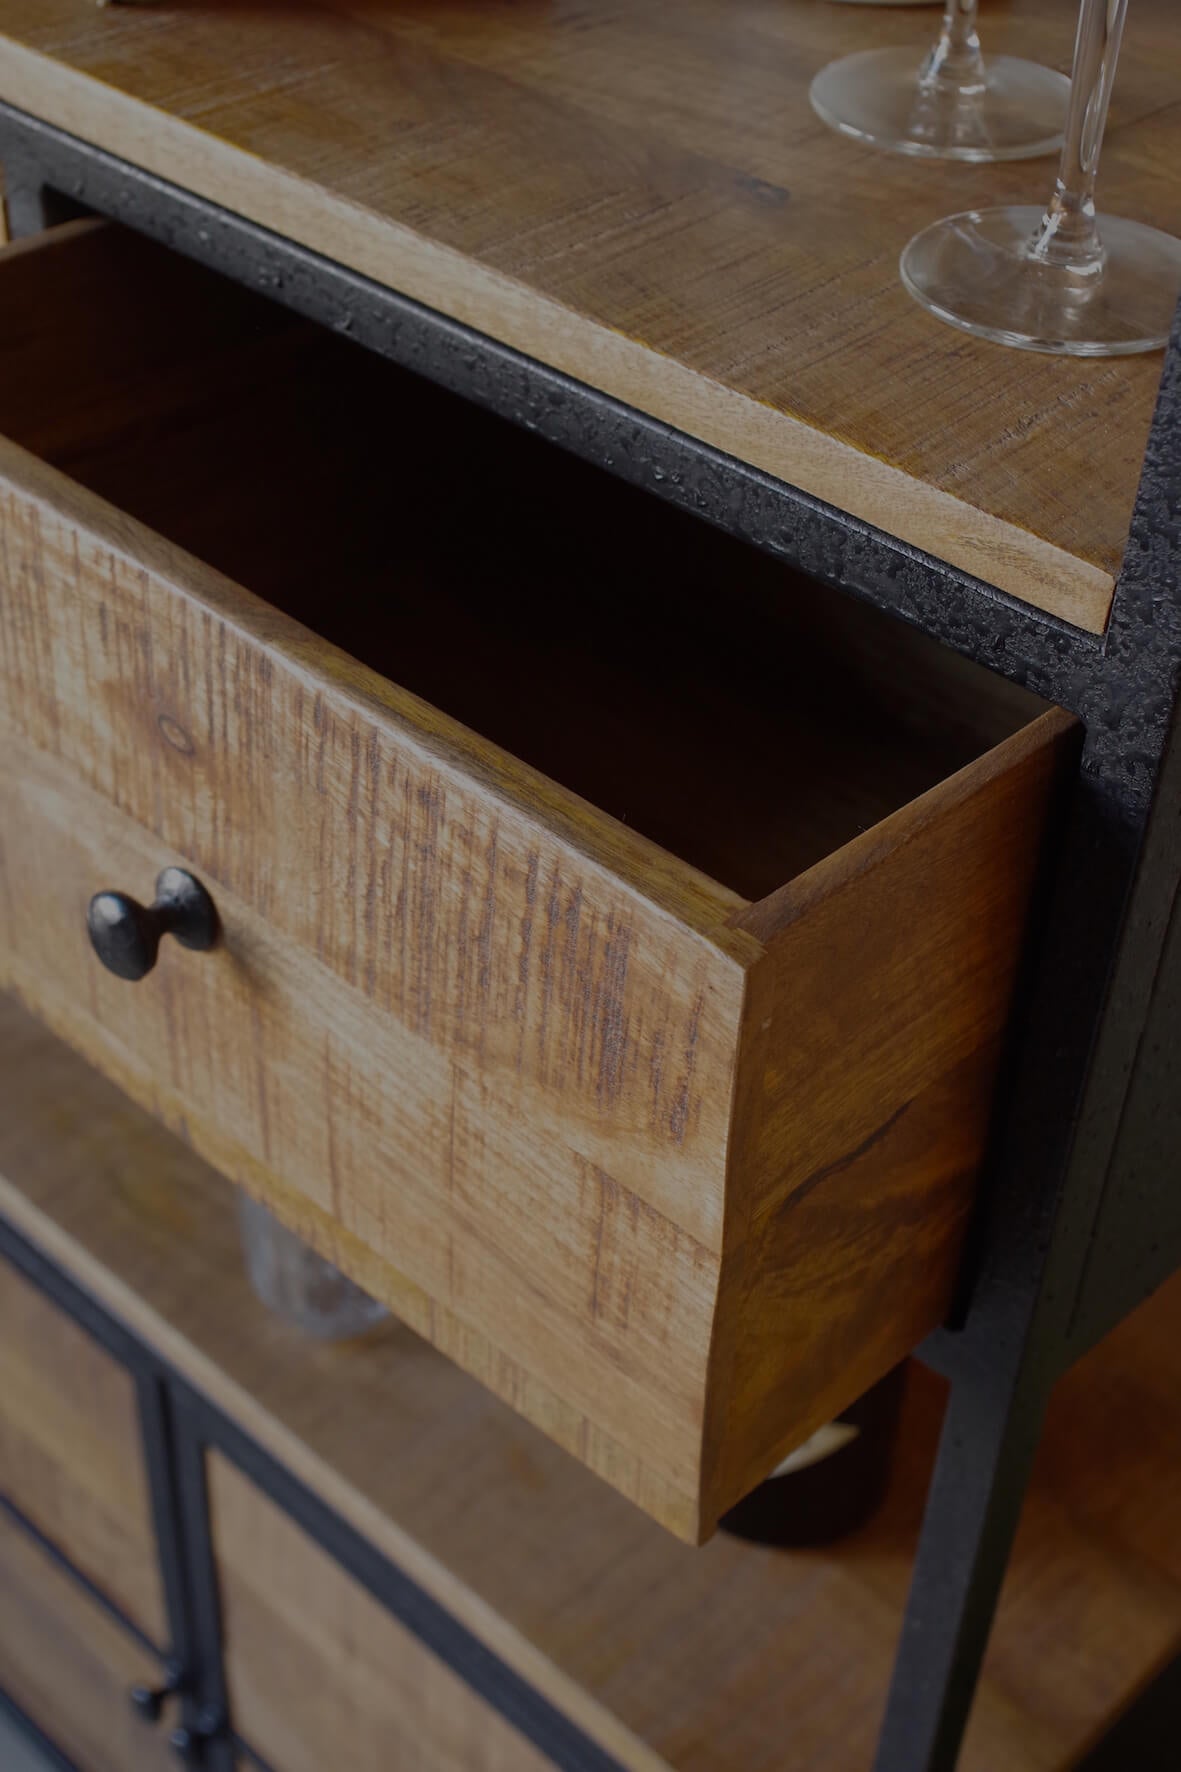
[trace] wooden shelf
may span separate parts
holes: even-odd
[[[863,14],[809,0],[632,0],[556,8],[539,3],[336,0],[207,1],[199,7],[89,7],[76,0],[0,0],[0,98],[453,316],[1081,627],[1103,630],[1125,540],[1160,369],[1159,355],[1095,364],[1005,351],[945,329],[919,311],[898,284],[897,253],[914,231],[945,212],[1049,192],[1053,164],[981,167],[915,164],[869,153],[825,130],[807,104],[809,79],[828,59],[869,42],[923,44],[933,20],[906,8]],[[1169,0],[1140,0],[1131,13],[1102,174],[1105,207],[1168,226],[1181,210],[1181,54]],[[1067,67],[1075,7],[1058,0],[1001,0],[986,15],[991,44]]]
[[[706,1772],[855,1772],[871,1763],[942,1406],[940,1383],[920,1367],[912,1370],[901,1455],[890,1497],[879,1518],[835,1553],[777,1554],[718,1537],[701,1552],[682,1547],[408,1331],[391,1327],[351,1346],[323,1347],[302,1340],[259,1306],[242,1277],[229,1187],[13,1004],[0,998],[0,1212],[43,1250],[629,1767]],[[1181,1280],[1166,1288],[1070,1374],[1057,1392],[962,1762],[969,1772],[1045,1772],[1069,1766],[1181,1641]]]

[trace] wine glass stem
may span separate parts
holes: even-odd
[[[935,87],[955,91],[965,98],[977,96],[985,90],[986,80],[978,33],[978,0],[946,0],[945,11],[939,37],[929,53],[920,73],[920,85],[929,88]]]
[[[1127,0],[1081,0],[1065,138],[1054,194],[1032,247],[1034,254],[1049,263],[1083,273],[1102,274],[1103,250],[1095,215],[1095,187],[1102,142],[1126,16]]]

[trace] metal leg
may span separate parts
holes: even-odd
[[[1164,924],[1142,913],[1162,884],[1152,842],[1142,851],[1145,822],[1121,818],[1092,755],[1084,756],[1082,776],[1061,842],[1053,890],[1040,916],[1037,969],[1021,1019],[1026,1031],[1016,1059],[1013,1095],[994,1155],[969,1310],[961,1332],[943,1331],[922,1348],[922,1356],[952,1380],[951,1398],[927,1505],[875,1772],[948,1772],[955,1767],[1053,1383],[1070,1362],[1068,1325],[1151,987]],[[1171,768],[1159,812],[1172,803]]]
[[[1010,1388],[993,1373],[980,1372],[978,1383],[966,1378],[953,1385],[923,1526],[874,1772],[950,1772],[956,1764],[1039,1437],[1046,1399],[1046,1387],[1023,1376]]]

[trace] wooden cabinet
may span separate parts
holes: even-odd
[[[227,1684],[237,1733],[281,1772],[317,1772],[334,1765],[365,1772],[539,1772],[551,1763],[382,1607],[232,1465],[214,1453],[210,1461],[210,1500],[221,1604]]]
[[[0,612],[0,976],[84,1053],[399,1314],[678,1534],[696,1541],[779,1457],[893,1365],[946,1314],[975,1187],[1047,808],[1075,723],[854,612],[541,445],[135,238],[85,222],[11,249],[1,265],[0,538],[13,569]],[[213,892],[224,938],[207,956],[165,942],[155,975],[136,988],[105,973],[86,944],[86,901],[102,887],[150,898],[157,871],[181,864]],[[817,645],[834,663],[822,692],[811,676]]]
[[[12,251],[0,275],[0,975],[90,1063],[209,1158],[436,1344],[403,1375],[377,1356],[349,1400],[332,1363],[223,1308],[233,1233],[213,1232],[196,1298],[177,1274],[211,1217],[182,1189],[188,1236],[110,1238],[95,1283],[186,1371],[194,1416],[204,1389],[271,1449],[218,1440],[315,1538],[313,1491],[429,1588],[626,1765],[867,1766],[895,1641],[902,1645],[877,1762],[906,1772],[952,1759],[1042,1407],[1073,1359],[1181,1255],[1153,1108],[1177,1092],[1152,1043],[1171,989],[1181,628],[1175,556],[1179,355],[1097,363],[1005,351],[935,324],[899,284],[898,251],[936,216],[1012,198],[1012,172],[857,154],[808,107],[809,81],[848,46],[849,8],[799,3],[283,8],[109,6],[0,0],[0,136],[17,232],[89,205],[320,321],[319,332],[146,246],[87,224]],[[924,1347],[951,1386],[951,1410],[915,1559],[926,1472],[885,1534],[832,1561],[734,1563],[724,1541],[695,1557],[623,1497],[695,1540],[731,1498],[941,1319],[957,1278],[964,1322]],[[1171,1573],[1086,1601],[1073,1554],[1021,1577],[1032,1613],[982,1704],[973,1764],[1062,1766],[1175,1642]],[[1168,224],[1178,211],[1175,0],[1137,0],[1103,170],[1104,210]],[[149,896],[159,870],[180,863],[214,893],[224,939],[209,955],[165,947],[155,974],[134,990],[99,971],[82,931],[96,887]],[[1122,1402],[1070,1440],[1067,1476],[1041,1498],[1069,1543],[1129,1435]],[[1068,53],[1060,0],[1011,9],[1007,49],[1046,66]],[[1049,809],[1072,727],[964,661],[1077,712],[1086,725],[1060,829]],[[1140,1481],[1128,1563],[1143,1575],[1168,1539]],[[915,43],[905,7],[865,15],[883,41]],[[73,1225],[86,1253],[110,1233],[101,1209]],[[449,1476],[485,1424],[481,1466]],[[1124,1567],[1100,1536],[1094,1566]]]
[[[6,1263],[0,1263],[0,1495],[51,1541],[154,1643],[165,1644],[168,1633],[132,1377],[85,1333]]]

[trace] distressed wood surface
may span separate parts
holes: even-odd
[[[236,1732],[282,1772],[321,1772],[330,1765],[347,1766],[350,1772],[387,1772],[394,1767],[433,1772],[542,1772],[553,1763],[465,1685],[235,1467],[214,1452],[208,1467],[212,1535],[225,1639],[225,1670]]]
[[[623,1089],[598,1113],[593,1074],[580,1092],[561,1051],[517,1072],[512,986],[499,1022],[458,1019],[465,979],[439,976],[450,950],[441,931],[423,996],[437,1029],[389,1002],[389,972],[372,997],[316,954],[316,936],[291,931],[299,894],[279,893],[285,912],[261,911],[225,884],[233,869],[211,864],[192,835],[178,852],[23,740],[6,735],[2,793],[0,972],[59,1029],[233,1176],[287,1209],[313,1210],[330,1253],[350,1265],[333,1227],[370,1250],[445,1312],[436,1332],[530,1411],[532,1381],[575,1413],[588,1457],[691,1532],[717,1255],[694,1232],[718,1239],[728,1073],[737,1036],[718,1037],[704,962],[684,1009],[700,1023],[698,1075],[714,1088],[689,1104],[683,1142],[670,1137]],[[91,890],[114,881],[148,895],[155,874],[179,852],[212,885],[225,937],[205,962],[168,943],[147,991],[132,990],[99,968],[88,948],[84,910]],[[670,930],[647,964],[669,987],[683,975],[683,950]],[[304,841],[293,854],[276,843],[273,877],[292,879],[316,847]],[[644,960],[634,916],[629,913],[629,1013],[646,1008],[632,993]],[[308,911],[333,903],[332,886],[317,875],[306,880]],[[567,910],[578,887],[552,858],[554,897]],[[569,989],[589,959],[568,952]],[[347,925],[337,936],[345,952],[355,914],[343,893]],[[502,879],[514,863],[509,841],[501,836]],[[662,1498],[662,1476],[691,1499]],[[537,1015],[549,1010],[543,979],[537,979]],[[428,936],[413,931],[406,951],[420,954]],[[578,1031],[566,1020],[561,1033],[577,1049]],[[669,1046],[684,1053],[684,1031]]]
[[[167,1772],[176,1764],[168,1746],[167,1729],[147,1726],[134,1715],[126,1695],[133,1684],[151,1681],[159,1671],[152,1659],[5,1516],[0,1515],[0,1687],[83,1772]]]
[[[1077,753],[1078,723],[1055,710],[746,913],[740,923],[766,943],[766,966],[747,1011],[733,1168],[747,1180],[728,1244],[717,1322],[734,1336],[730,1359],[715,1351],[709,1460],[721,1496],[745,1493],[807,1431],[814,1431],[908,1353],[949,1310],[990,1119],[997,1064],[1022,950],[1022,931],[1055,794]]]
[[[160,1648],[167,1646],[168,1632],[133,1380],[104,1350],[14,1271],[0,1263],[0,1491]]]
[[[817,593],[576,463],[541,475],[542,527],[504,515],[501,478],[521,469],[499,420],[457,428],[455,403],[413,436],[419,477],[391,555],[388,492],[390,378],[352,349],[117,231],[82,224],[0,261],[0,331],[15,367],[1,394],[0,535],[7,584],[0,610],[0,974],[62,1034],[438,1344],[679,1534],[696,1540],[783,1449],[854,1397],[940,1319],[970,1201],[1051,775],[1070,723],[953,665],[920,636],[876,650],[883,619]],[[147,898],[161,867],[189,865],[214,892],[225,939],[203,957],[166,942],[157,971],[136,990],[104,972],[87,947],[85,904],[111,886]],[[463,527],[448,526],[448,464],[491,488]],[[567,578],[557,536],[590,510],[599,531]],[[762,1319],[782,1326],[778,1370]]]
[[[343,1347],[312,1344],[263,1309],[245,1281],[228,1184],[11,1002],[0,998],[0,1211],[248,1432],[630,1769],[697,1772],[869,1772],[938,1431],[943,1387],[926,1371],[912,1368],[895,1477],[883,1512],[838,1550],[779,1555],[720,1536],[697,1552],[677,1543],[408,1330],[390,1327]],[[1181,1408],[1181,1288],[1172,1284],[1066,1376],[1055,1395],[964,1751],[963,1772],[1063,1772],[1181,1639]]]
[[[828,132],[808,107],[807,84],[826,61],[866,43],[915,44],[916,67],[935,27],[926,13],[767,0],[737,10],[723,0],[599,0],[576,8],[372,0],[207,0],[200,6],[90,8],[73,0],[4,0],[0,7],[0,97],[416,298],[841,507],[1035,605],[1096,632],[1105,627],[1160,373],[1159,355],[1094,364],[1004,351],[934,323],[901,290],[897,258],[910,235],[945,212],[1049,194],[1053,162],[987,167],[917,164],[868,152]],[[1141,0],[1131,13],[1104,158],[1103,206],[1168,227],[1181,206],[1180,61],[1171,0]],[[985,21],[992,46],[1068,68],[1076,9],[1068,0],[1001,0]]]

